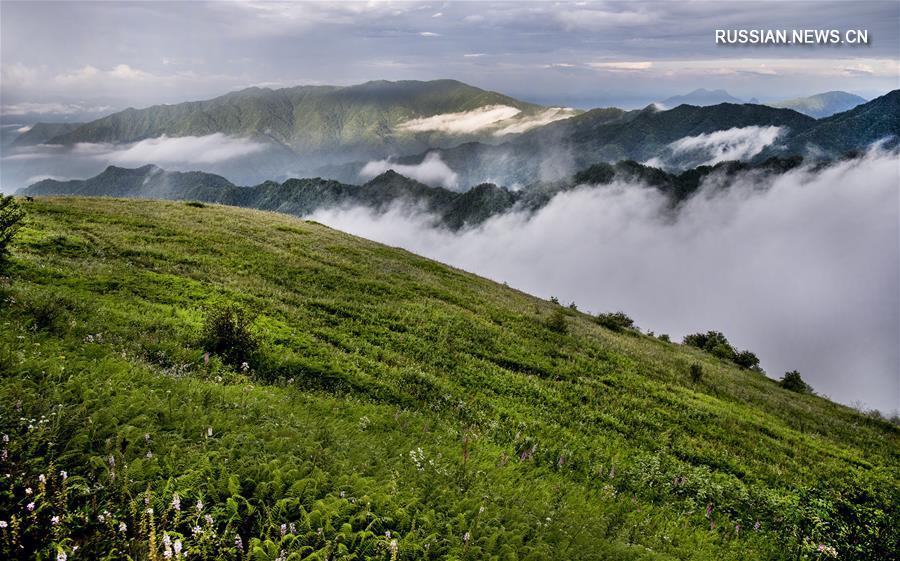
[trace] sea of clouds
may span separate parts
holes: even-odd
[[[898,410],[900,355],[900,157],[875,148],[864,157],[835,164],[817,171],[807,168],[765,177],[750,173],[725,185],[713,180],[673,214],[667,199],[653,188],[620,182],[601,187],[587,186],[559,195],[535,214],[511,213],[495,217],[477,227],[455,233],[433,226],[435,218],[401,205],[381,214],[366,208],[319,210],[310,218],[341,230],[412,251],[544,297],[554,296],[592,312],[624,310],[644,328],[679,339],[687,333],[712,329],[723,331],[736,346],[756,351],[770,376],[779,377],[787,370],[798,369],[817,391],[845,403],[861,402],[884,411]]]

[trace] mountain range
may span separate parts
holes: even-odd
[[[437,149],[396,159],[397,164],[411,166],[421,165],[429,154],[437,154],[446,165],[457,173],[461,184],[472,185],[487,181],[507,185],[526,185],[537,178],[550,181],[563,179],[575,171],[596,163],[627,159],[646,161],[665,155],[668,161],[659,164],[678,171],[703,163],[714,163],[719,150],[735,148],[734,158],[760,162],[772,157],[804,156],[827,159],[839,157],[847,151],[864,150],[873,142],[888,138],[895,145],[900,134],[900,89],[850,110],[818,120],[791,110],[758,105],[725,103],[707,107],[684,105],[663,111],[651,105],[642,110],[597,109],[526,132],[502,144],[468,143],[449,149]],[[366,166],[364,162],[318,169],[321,175],[352,182]],[[773,134],[772,142],[755,145],[764,131]],[[747,145],[742,153],[740,141]]]
[[[865,98],[843,91],[831,91],[809,96],[763,103],[771,107],[792,109],[798,112],[817,119],[827,117],[837,113],[846,111],[866,102]],[[683,104],[698,106],[709,106],[723,103],[752,104],[761,104],[756,98],[745,101],[734,96],[722,89],[710,90],[699,88],[687,94],[673,96],[658,102],[665,108],[673,108]]]
[[[396,204],[403,204],[423,210],[435,217],[438,225],[454,230],[478,224],[495,215],[513,210],[532,212],[544,206],[557,194],[584,185],[598,186],[621,180],[643,184],[665,193],[675,205],[692,195],[700,186],[703,179],[712,174],[730,175],[752,169],[770,173],[782,173],[802,164],[802,158],[788,159],[773,158],[757,165],[729,162],[699,167],[676,175],[632,161],[595,164],[562,181],[533,183],[522,189],[513,190],[490,183],[482,183],[462,192],[429,186],[389,170],[361,185],[354,185],[321,178],[291,179],[282,183],[268,181],[252,187],[239,187],[217,174],[169,171],[150,165],[131,169],[111,166],[96,176],[83,180],[62,181],[47,179],[34,183],[21,193],[28,196],[60,195],[198,201],[273,211],[304,217],[318,210],[340,207],[361,206],[380,212]]]
[[[302,86],[282,89],[250,88],[209,100],[126,110],[83,124],[38,124],[17,139],[9,150],[17,157],[5,163],[4,184],[28,185],[30,177],[84,176],[102,171],[101,163],[151,163],[183,171],[201,169],[240,184],[318,176],[350,184],[363,182],[390,168],[428,184],[463,190],[486,182],[516,188],[539,181],[562,181],[594,163],[635,160],[676,172],[729,160],[759,161],[797,156],[831,159],[900,133],[897,91],[820,120],[791,109],[758,104],[722,103],[706,106],[682,104],[665,111],[655,104],[642,109],[597,108],[585,112],[532,104],[451,80],[428,81],[370,82],[354,86]],[[166,147],[174,138],[189,143],[212,135],[253,148],[217,159],[209,157],[208,146],[188,150]],[[859,100],[838,91],[783,103],[803,111],[823,113]],[[699,90],[696,95],[715,102],[728,92]],[[77,159],[76,171],[67,171],[69,159]]]
[[[145,109],[130,108],[82,125],[53,137],[50,142],[57,144],[92,143],[128,143],[161,136],[201,136],[216,133],[247,137],[288,147],[301,159],[332,160],[338,151],[346,157],[371,157],[450,145],[461,140],[488,140],[572,115],[575,111],[526,103],[498,93],[484,90],[453,80],[428,81],[374,81],[352,86],[301,86],[279,89],[253,87],[208,100],[150,107]]]

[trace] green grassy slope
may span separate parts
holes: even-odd
[[[224,207],[112,199],[41,198],[27,205],[29,216],[0,291],[0,431],[9,436],[0,482],[0,556],[49,559],[62,550],[71,559],[161,559],[167,538],[195,558],[286,559],[824,559],[817,545],[835,546],[841,559],[896,559],[900,475],[899,429],[820,398],[786,392],[769,380],[697,351],[638,334],[610,332],[582,314],[417,256],[283,215]],[[213,354],[207,364],[199,341],[206,310],[233,301],[258,314],[252,327],[263,343],[245,372],[234,371]],[[563,310],[568,333],[548,329],[547,319]],[[689,368],[701,363],[703,379],[692,383]]]

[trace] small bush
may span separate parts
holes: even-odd
[[[745,351],[738,352],[733,360],[736,364],[744,368],[751,369],[759,369],[759,358],[753,352],[745,350]]]
[[[198,201],[189,201],[185,203],[186,206],[198,208],[206,208],[206,204],[203,203]]]
[[[667,334],[663,333],[664,334],[660,334],[656,337],[661,341],[668,342],[672,341],[670,339],[670,336]]]
[[[794,371],[786,372],[779,382],[779,385],[785,389],[799,393],[812,393],[812,387],[803,380],[800,374],[797,370],[792,370]]]
[[[697,383],[702,379],[703,371],[702,367],[699,363],[695,363],[690,366],[690,374],[692,382]]]
[[[752,352],[747,350],[739,351],[732,346],[723,333],[716,331],[709,331],[705,333],[696,333],[685,336],[683,340],[683,344],[701,349],[713,355],[733,363],[743,368],[751,369],[761,371],[758,357]]]
[[[202,343],[204,349],[221,357],[225,363],[235,368],[241,368],[244,363],[248,363],[259,348],[259,342],[251,331],[251,327],[255,318],[243,308],[233,304],[227,304],[214,307],[207,314],[203,328]]]
[[[16,202],[12,196],[0,196],[0,268],[5,263],[9,253],[9,246],[13,238],[21,227],[25,215],[24,211]]]
[[[550,330],[562,334],[566,334],[568,331],[568,326],[565,312],[561,309],[556,309],[545,322],[545,326]]]
[[[624,329],[633,329],[635,328],[633,319],[621,311],[620,312],[608,313],[600,313],[595,319],[598,324],[614,331],[620,331]]]

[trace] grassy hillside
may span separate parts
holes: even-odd
[[[280,214],[186,203],[40,197],[31,204],[0,291],[0,430],[4,435],[0,497],[0,556],[13,558],[160,559],[177,544],[191,559],[717,559],[827,559],[833,546],[841,559],[896,559],[898,549],[900,430],[820,398],[787,392],[766,378],[691,349],[632,332],[608,331],[584,314],[410,254]],[[251,330],[259,342],[256,352],[205,354],[204,324],[230,305],[253,314]],[[698,382],[689,373],[695,363],[703,369]]]

